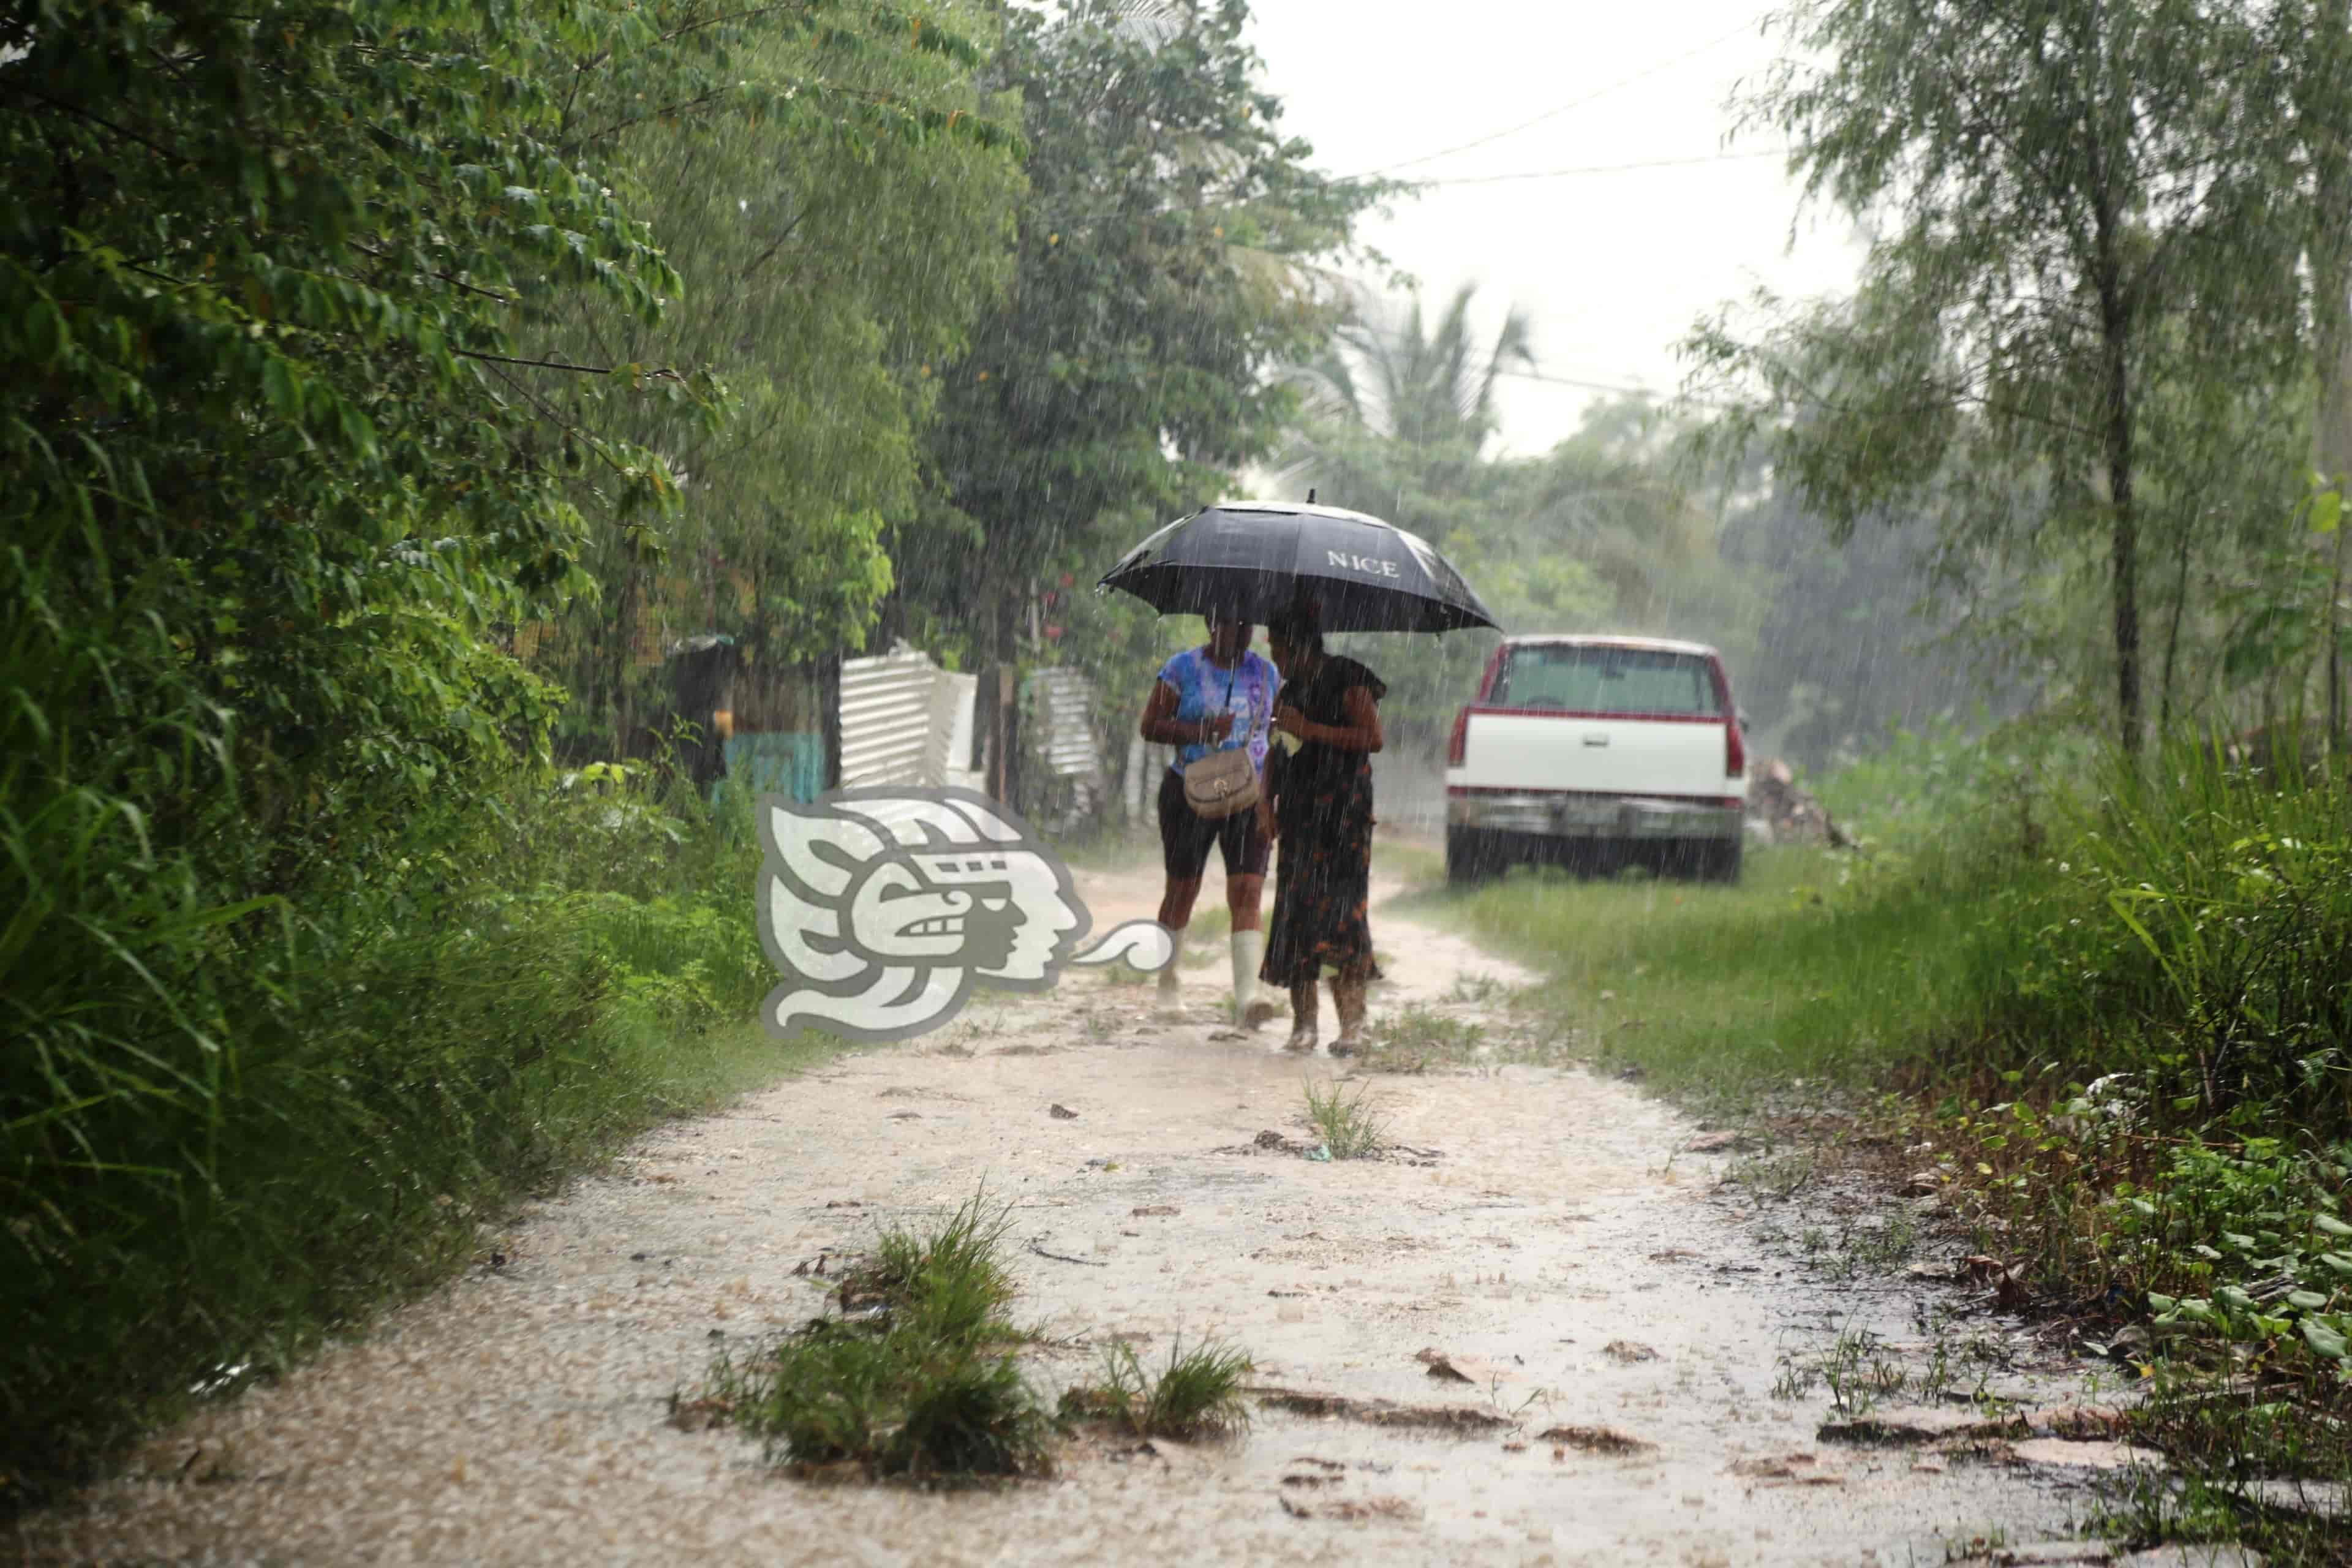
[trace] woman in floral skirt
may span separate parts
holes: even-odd
[[[1312,609],[1296,608],[1268,622],[1269,650],[1283,677],[1265,779],[1279,855],[1276,893],[1261,978],[1289,990],[1295,1024],[1286,1049],[1310,1053],[1318,1045],[1318,983],[1328,968],[1340,1027],[1330,1054],[1350,1056],[1362,1047],[1369,984],[1379,977],[1368,921],[1370,859],[1374,816],[1370,756],[1384,744],[1378,706],[1386,688],[1370,669],[1355,660],[1326,653]]]

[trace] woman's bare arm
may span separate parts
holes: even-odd
[[[1232,729],[1233,718],[1229,711],[1204,721],[1181,721],[1176,717],[1181,700],[1177,690],[1165,681],[1157,682],[1141,715],[1139,733],[1147,743],[1176,745],[1213,744],[1224,739]]]
[[[1319,743],[1339,751],[1377,752],[1383,749],[1384,738],[1376,703],[1368,689],[1355,686],[1345,692],[1343,711],[1347,722],[1336,725],[1309,721],[1294,706],[1286,704],[1276,712],[1274,729],[1297,735],[1300,740]]]

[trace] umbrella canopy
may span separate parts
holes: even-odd
[[[1431,545],[1411,532],[1362,513],[1308,503],[1234,502],[1212,507],[1164,527],[1138,545],[1102,579],[1097,591],[1118,589],[1139,597],[1161,614],[1219,615],[1259,625],[1301,600],[1315,605],[1322,630],[1435,632],[1499,625],[1464,579]]]

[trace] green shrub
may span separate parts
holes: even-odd
[[[355,815],[353,835],[377,837],[366,879],[321,862],[280,902],[207,911],[193,851],[136,876],[136,816],[66,805],[13,836],[17,864],[48,879],[16,914],[17,947],[2,951],[22,1032],[0,1069],[11,1112],[4,1167],[11,1226],[0,1243],[0,1318],[23,1328],[0,1349],[0,1467],[21,1499],[73,1478],[137,1428],[235,1367],[247,1379],[285,1368],[324,1335],[465,1263],[499,1205],[674,1109],[702,1104],[780,1049],[744,1026],[769,984],[751,899],[758,853],[643,771],[567,790],[527,766],[485,761],[469,789],[499,809],[417,799],[396,824]],[[213,847],[232,844],[239,818],[223,817]]]

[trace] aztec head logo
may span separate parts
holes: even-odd
[[[1175,959],[1173,937],[1153,921],[1129,921],[1082,955],[1074,951],[1091,922],[1066,867],[1010,810],[971,791],[883,787],[835,792],[807,806],[772,795],[758,802],[764,863],[758,915],[763,948],[784,979],[763,1005],[766,1024],[779,1037],[811,1027],[856,1040],[899,1040],[933,1029],[955,1016],[981,981],[1018,991],[1050,988],[1064,963],[1093,964],[1125,956],[1138,969],[1157,970]]]

